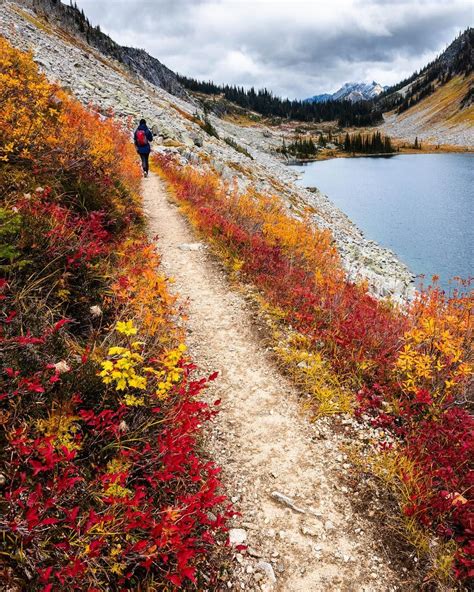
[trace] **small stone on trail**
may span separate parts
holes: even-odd
[[[247,534],[245,530],[237,528],[233,529],[229,529],[229,541],[231,545],[239,545],[244,544],[247,538]]]
[[[301,532],[304,536],[305,535],[312,537],[317,537],[319,536],[319,532],[316,529],[305,526],[302,526],[301,528]]]
[[[259,561],[261,562],[257,563],[256,568],[264,573],[267,579],[270,583],[274,584],[276,583],[276,579],[274,571],[272,566],[270,563],[263,561]]]
[[[184,243],[178,246],[178,248],[183,251],[198,251],[203,249],[204,247],[202,243]]]
[[[296,506],[291,498],[288,497],[283,494],[276,491],[275,491],[271,493],[271,497],[278,502],[286,506],[299,513],[305,513],[305,510],[302,509]]]

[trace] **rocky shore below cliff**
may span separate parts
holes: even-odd
[[[398,302],[409,298],[413,292],[413,274],[391,251],[364,237],[363,233],[324,195],[317,188],[305,189],[295,185],[298,173],[289,167],[275,152],[282,142],[282,131],[259,124],[244,127],[211,115],[206,116],[216,132],[216,136],[207,134],[199,123],[205,115],[196,109],[196,105],[172,95],[146,81],[139,73],[135,76],[121,64],[103,55],[80,40],[75,39],[46,23],[40,22],[34,13],[13,3],[3,0],[0,18],[0,32],[15,46],[32,51],[36,62],[49,78],[67,88],[84,104],[91,105],[103,115],[112,112],[130,127],[138,118],[145,117],[155,127],[158,137],[154,145],[157,151],[178,155],[182,162],[212,168],[220,174],[224,181],[233,182],[243,191],[248,187],[264,192],[277,194],[283,197],[290,213],[296,216],[310,208],[313,221],[320,227],[331,230],[350,279],[366,279],[372,293],[382,297],[389,296]],[[236,150],[235,145],[244,150]]]

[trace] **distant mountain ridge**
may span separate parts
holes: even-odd
[[[379,96],[375,103],[384,113],[385,122],[381,127],[382,132],[395,137],[423,140],[432,144],[440,143],[473,147],[474,141],[474,28],[468,28],[463,32],[434,60],[408,78],[393,86]]]
[[[346,83],[334,93],[325,93],[305,99],[305,102],[316,103],[326,102],[330,100],[348,100],[352,102],[357,102],[363,100],[372,100],[376,98],[385,91],[389,87],[385,87],[374,81],[368,83],[360,82],[350,82]]]
[[[453,77],[459,76],[466,78],[472,76],[474,69],[474,28],[470,27],[462,33],[436,58],[419,71],[414,72],[410,77],[387,89],[379,96],[378,103],[385,112],[395,108],[399,114],[409,109],[451,81]],[[470,84],[470,91],[461,99],[461,108],[467,106],[472,103],[472,85]]]

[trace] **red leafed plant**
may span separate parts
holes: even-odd
[[[176,322],[178,313],[164,277],[158,273],[159,258],[142,232],[139,193],[140,172],[128,133],[111,120],[102,121],[40,76],[30,55],[15,51],[0,37],[0,160],[0,220],[5,223],[0,232],[0,352],[0,575],[9,590],[171,590],[203,587],[202,573],[206,574],[206,587],[212,587],[218,576],[211,560],[220,538],[222,543],[230,510],[220,491],[219,470],[199,454],[198,440],[201,426],[216,413],[199,398],[208,381],[196,377],[197,370],[187,355]]]
[[[279,196],[265,196],[251,190],[244,193],[222,183],[215,172],[182,165],[169,156],[157,155],[154,160],[159,171],[171,186],[185,213],[235,273],[258,290],[260,303],[278,320],[272,322],[275,350],[289,372],[306,391],[314,394],[316,413],[354,412],[391,437],[383,440],[373,465],[377,475],[382,476],[394,493],[401,510],[399,520],[404,521],[407,537],[426,555],[439,548],[439,557],[432,560],[435,575],[441,579],[466,581],[473,577],[474,563],[472,555],[473,514],[473,418],[467,407],[470,381],[472,377],[472,293],[457,290],[449,297],[435,285],[420,293],[413,303],[403,309],[372,297],[364,286],[347,281],[329,232],[315,229],[310,219],[290,216]],[[438,546],[426,543],[430,536],[438,536]]]

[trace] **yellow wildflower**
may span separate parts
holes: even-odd
[[[123,334],[129,336],[138,334],[137,333],[137,329],[133,326],[133,322],[134,321],[130,320],[125,322],[121,321],[117,322],[116,329],[119,332]]]
[[[144,399],[143,397],[136,397],[135,395],[127,394],[126,394],[123,399],[123,403],[127,406],[142,406],[145,404]]]

